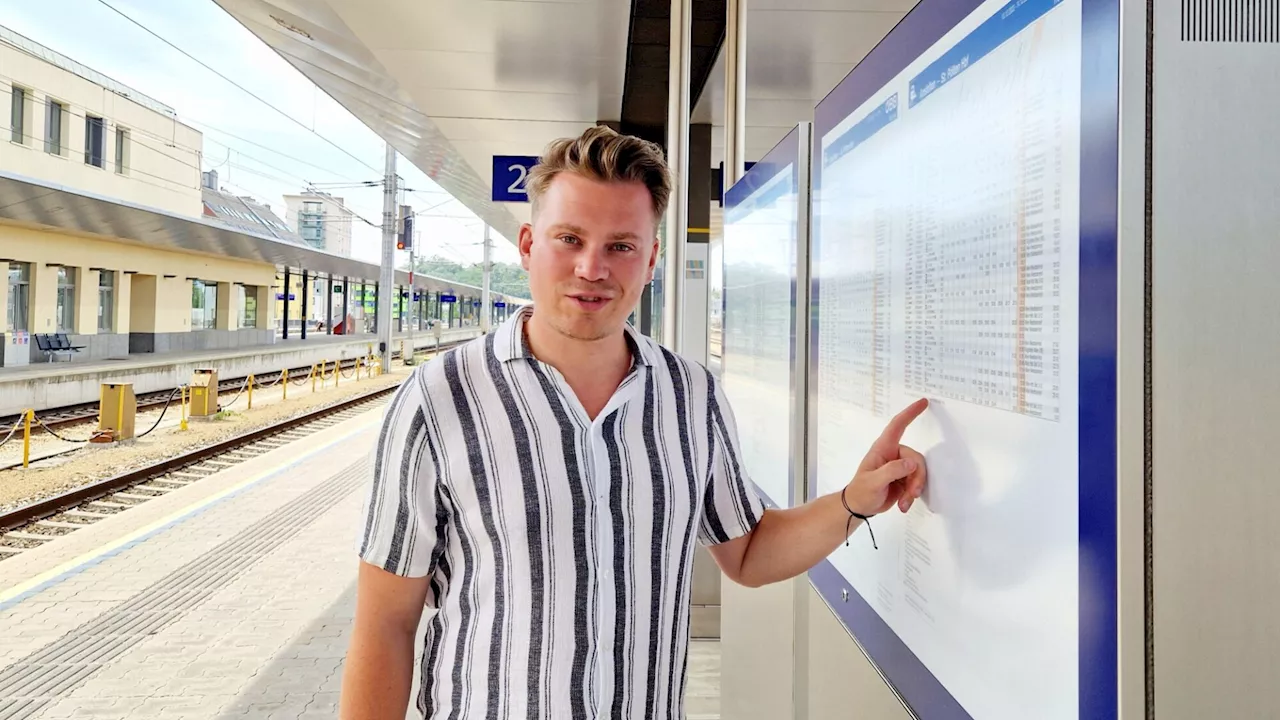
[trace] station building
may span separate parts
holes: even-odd
[[[70,355],[72,362],[93,362],[139,355],[255,347],[319,332],[373,333],[378,265],[351,259],[349,223],[343,241],[342,222],[323,223],[334,244],[308,242],[267,206],[220,188],[216,172],[201,173],[202,133],[181,121],[172,108],[4,27],[0,29],[0,96],[9,107],[0,124],[0,218],[0,262],[7,270],[0,302],[4,348],[0,365],[11,367],[51,359],[39,345],[55,335],[82,349]],[[479,317],[480,289],[420,275],[413,279],[398,270],[393,329],[404,332],[411,323],[425,328],[432,317],[447,317],[453,327]]]

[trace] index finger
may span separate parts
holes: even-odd
[[[900,444],[902,438],[907,428],[915,419],[921,415],[928,406],[927,398],[921,398],[898,413],[887,425],[878,441],[895,447]]]

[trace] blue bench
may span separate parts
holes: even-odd
[[[38,349],[47,354],[49,363],[58,355],[65,355],[69,361],[72,355],[81,351],[85,346],[71,344],[65,333],[54,333],[50,334],[34,334]]]

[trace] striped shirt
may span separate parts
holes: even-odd
[[[491,333],[418,368],[390,402],[376,448],[375,472],[366,502],[359,552],[362,560],[402,576],[429,577],[428,605],[440,609],[426,625],[420,673],[419,711],[427,718],[682,718],[694,543],[719,544],[749,533],[764,512],[754,486],[742,470],[734,419],[721,388],[703,367],[673,354],[627,326],[633,367],[593,422],[557,370],[531,356],[522,330],[528,307]]]

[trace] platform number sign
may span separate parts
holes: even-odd
[[[535,156],[502,156],[493,156],[491,200],[498,202],[529,202],[526,185],[529,171],[538,163],[539,158]]]

